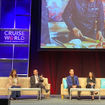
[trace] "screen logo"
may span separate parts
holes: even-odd
[[[18,30],[7,30],[3,31],[5,30],[2,31],[1,29],[0,34],[1,38],[0,36],[0,42],[3,43],[26,43],[30,42],[28,41],[29,37],[29,32],[28,31]]]

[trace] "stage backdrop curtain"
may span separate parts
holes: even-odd
[[[86,77],[88,76],[88,72],[90,71],[94,72],[95,77],[101,77],[105,78],[105,53],[103,52],[90,52],[92,51],[84,52],[76,52],[72,51],[66,52],[59,52],[55,51],[51,52],[46,51],[44,52],[36,52],[31,55],[30,64],[29,76],[33,75],[32,74],[32,72],[36,67],[39,71],[40,76],[42,73],[43,75],[43,76],[48,78],[49,82],[51,85],[51,93],[55,94],[60,93],[60,88],[62,80],[62,78],[68,76],[69,74],[69,69],[72,68],[75,70],[75,75],[77,75],[79,77]]]

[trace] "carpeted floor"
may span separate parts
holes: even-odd
[[[10,105],[105,105],[105,99],[101,99],[100,101],[97,99],[93,100],[93,101],[90,99],[84,98],[83,100],[83,98],[80,100],[78,100],[75,98],[70,101],[68,98],[66,98],[62,100],[60,97],[61,96],[52,96],[48,99],[44,99],[40,100],[34,99],[22,99],[14,100],[10,102]]]

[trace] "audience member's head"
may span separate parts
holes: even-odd
[[[90,0],[90,2],[94,2],[94,0]]]

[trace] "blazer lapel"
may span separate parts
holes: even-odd
[[[36,83],[35,80],[35,76],[33,76],[33,82]]]

